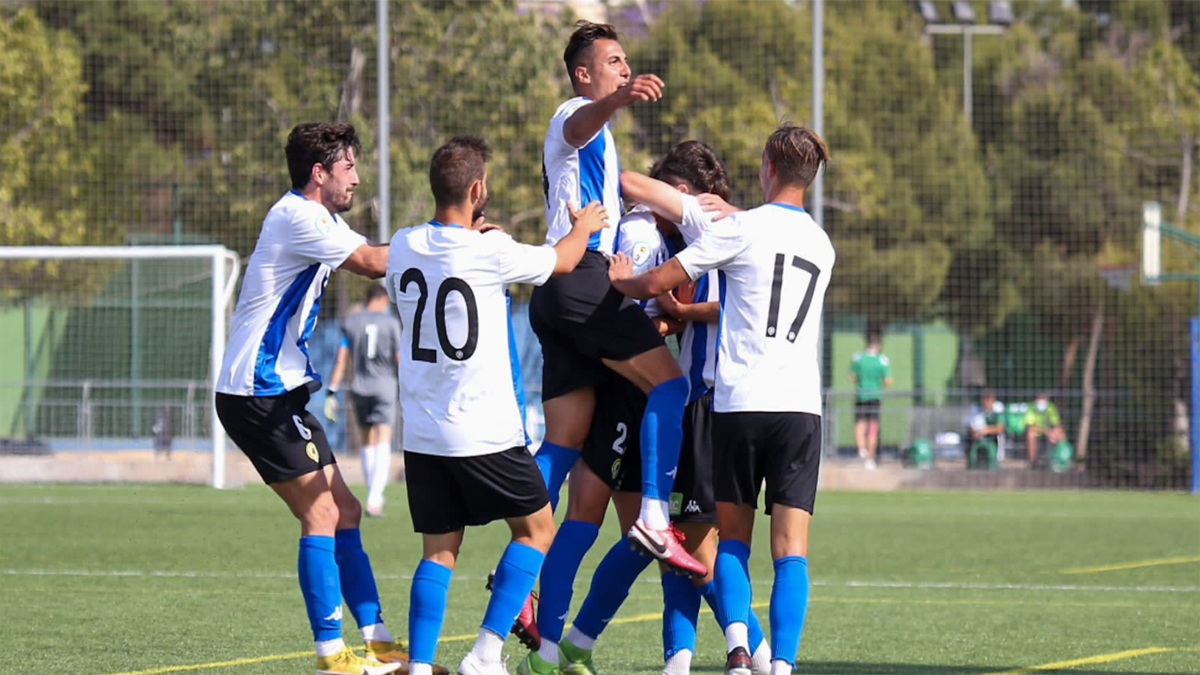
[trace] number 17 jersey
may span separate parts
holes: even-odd
[[[391,241],[386,279],[388,294],[398,306],[401,323],[399,378],[403,426],[403,450],[425,454],[460,457],[491,454],[526,445],[522,408],[524,399],[506,292],[507,284],[521,282],[541,285],[551,276],[558,257],[552,247],[522,245],[503,232],[483,232],[432,222],[398,231]]]
[[[706,222],[698,238],[675,257],[693,281],[712,269],[719,269],[721,313],[713,409],[718,412],[796,412],[822,415],[819,334],[823,303],[836,257],[828,236],[803,209],[789,204],[769,203],[722,220]]]

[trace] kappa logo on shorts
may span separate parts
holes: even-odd
[[[701,513],[701,509],[696,500],[692,499],[688,503],[684,510],[686,514],[687,513]]]
[[[316,463],[319,463],[319,453],[317,447],[313,442],[309,441],[306,446],[306,453],[309,458]]]
[[[303,440],[310,441],[312,438],[312,431],[306,427],[301,419],[298,415],[293,415],[292,419],[297,429],[299,434]]]

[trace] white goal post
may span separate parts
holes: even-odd
[[[213,408],[212,396],[223,358],[227,334],[227,322],[240,270],[240,260],[236,253],[220,245],[180,245],[176,246],[34,246],[0,247],[0,301],[13,305],[14,301],[47,298],[46,303],[62,302],[54,299],[70,293],[79,286],[88,286],[88,272],[51,264],[62,261],[94,261],[105,272],[91,275],[102,280],[90,284],[98,288],[105,286],[121,263],[129,263],[137,280],[137,270],[151,267],[151,262],[137,264],[132,261],[157,261],[156,270],[168,292],[179,292],[185,281],[172,285],[171,275],[187,276],[188,289],[197,298],[189,301],[193,309],[203,298],[204,275],[212,278],[206,293],[211,305],[211,333],[209,341],[207,372],[209,421],[208,437],[211,443],[212,487],[225,487],[225,462],[226,436]],[[126,302],[137,307],[139,289],[134,288],[130,293],[136,298],[117,302],[122,308]],[[136,352],[141,333],[131,331],[128,339]],[[103,292],[92,289],[83,293],[103,297]],[[203,372],[202,356],[197,356],[196,366]],[[77,302],[95,305],[95,297]],[[32,421],[27,416],[24,422],[27,434]],[[197,261],[189,266],[181,262],[186,259]],[[103,336],[103,327],[92,331]],[[58,382],[46,380],[53,386],[58,386]],[[71,277],[72,272],[85,282]]]

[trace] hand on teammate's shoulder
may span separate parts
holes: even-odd
[[[501,225],[493,223],[488,223],[485,216],[482,216],[474,222],[474,229],[476,229],[482,233],[497,231],[502,233],[506,230]]]
[[[594,201],[580,209],[576,209],[574,204],[568,203],[568,211],[572,225],[585,228],[587,232],[594,233],[609,226],[607,211],[601,202]]]
[[[709,193],[705,193],[698,196],[697,200],[706,213],[713,214],[712,219],[714,221],[723,219],[742,210],[727,203],[724,199],[714,194]]]

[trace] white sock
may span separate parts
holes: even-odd
[[[646,497],[643,496],[641,502],[640,518],[650,528],[656,530],[661,530],[666,529],[669,525],[669,519],[668,504],[665,500]]]
[[[859,457],[865,459],[869,456],[868,451],[865,447],[859,447],[858,450]]]
[[[411,662],[408,669],[409,675],[432,675],[433,673],[431,664],[415,662]]]
[[[543,637],[539,648],[537,652],[539,657],[548,663],[555,664],[559,664],[559,656],[558,645],[556,642]]]
[[[689,675],[690,671],[690,667],[693,655],[692,651],[687,649],[682,649],[671,656],[666,662],[663,671],[663,675]]]
[[[321,657],[331,656],[342,651],[345,645],[343,639],[337,638],[332,640],[320,641],[315,642],[317,655]]]
[[[749,652],[748,639],[748,628],[746,623],[742,622],[732,622],[724,630],[727,643],[727,653],[732,651],[739,646],[745,648]]]
[[[751,656],[752,664],[752,672],[756,674],[762,673],[764,674],[770,672],[772,665],[772,652],[767,640],[764,638],[757,647]]]
[[[471,651],[485,664],[494,664],[500,662],[502,649],[504,642],[504,637],[492,631],[485,628],[481,628]]]
[[[572,626],[568,633],[566,640],[576,647],[585,650],[593,650],[596,639],[583,633],[574,626]]]
[[[372,451],[373,446],[365,445],[360,448],[360,457],[365,483],[368,487],[371,485],[374,474],[374,455]]]
[[[381,443],[371,447],[371,451],[374,456],[373,471],[370,481],[367,501],[368,505],[382,507],[384,503],[384,491],[388,483],[391,463],[391,451],[390,444]]]
[[[793,669],[792,665],[782,659],[778,659],[771,662],[771,666],[770,675],[792,675]]]
[[[383,623],[378,623],[360,627],[361,634],[364,641],[379,642],[393,642],[394,638]]]

